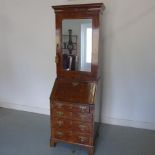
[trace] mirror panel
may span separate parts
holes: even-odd
[[[62,21],[62,64],[63,69],[67,71],[82,71],[91,72],[92,53],[92,19],[66,19]]]

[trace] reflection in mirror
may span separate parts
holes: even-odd
[[[62,54],[63,68],[64,70],[81,71],[91,72],[92,53],[92,19],[67,19],[62,21]]]

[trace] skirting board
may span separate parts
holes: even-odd
[[[130,120],[122,119],[113,118],[106,116],[102,116],[102,123],[104,123],[113,125],[117,125],[130,127],[146,129],[153,130],[155,130],[155,123],[149,122],[143,122]],[[49,115],[50,113],[50,109],[46,108],[38,107],[23,105],[16,104],[12,103],[0,102],[0,107],[12,109],[24,111],[37,113],[42,114]]]
[[[145,122],[139,121],[129,120],[123,119],[113,118],[106,116],[102,116],[102,122],[106,124],[116,125],[130,127],[138,128],[142,129],[155,130],[155,123],[151,122]]]
[[[21,105],[12,103],[0,102],[0,107],[11,109],[19,110],[23,111],[36,113],[48,115],[50,114],[50,109],[46,108],[31,106],[25,105]]]

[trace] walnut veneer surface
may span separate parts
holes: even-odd
[[[95,117],[99,123],[100,119],[100,97],[99,93],[100,91],[99,86],[100,88],[99,59],[99,53],[101,52],[99,47],[100,41],[99,35],[101,30],[101,17],[104,6],[102,3],[95,3],[93,4],[69,5],[57,6],[53,6],[54,11],[56,16],[56,57],[57,77],[54,84],[50,98],[51,126],[51,138],[50,142],[51,146],[55,146],[56,142],[62,142],[74,144],[82,146],[88,149],[88,155],[94,155],[94,150],[95,138],[97,134],[97,128],[95,125]],[[92,52],[91,72],[79,71],[67,71],[63,70],[62,63],[61,43],[62,21],[64,19],[92,19],[92,31],[93,37],[92,44],[93,42]],[[94,112],[97,111],[97,113]]]

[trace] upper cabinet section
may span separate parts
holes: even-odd
[[[104,5],[101,3],[96,3],[94,4],[69,5],[57,6],[53,6],[54,11],[55,9],[56,19],[56,56],[57,72],[57,76],[60,77],[72,79],[77,80],[97,80],[98,76],[98,66],[99,44],[99,39],[100,21],[103,8],[104,10]]]

